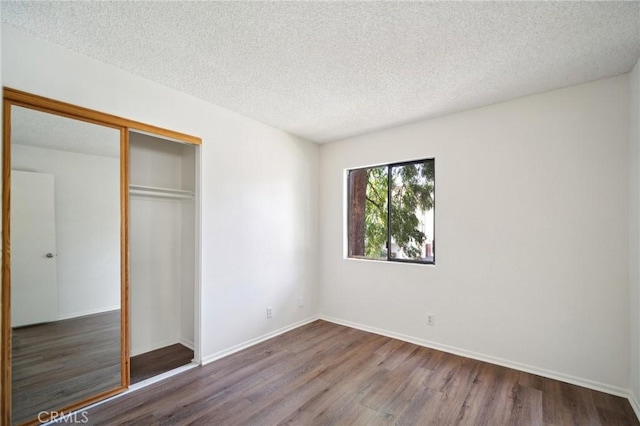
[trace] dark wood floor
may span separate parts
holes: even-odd
[[[639,425],[628,400],[622,398],[474,360],[437,351],[381,336],[321,321],[317,321],[202,367],[198,367],[95,407],[87,412],[90,425],[179,425],[190,424],[213,425],[375,425],[379,424],[418,425]]]
[[[12,329],[12,415],[14,423],[35,418],[40,411],[58,409],[97,393],[117,387],[120,383],[120,310],[108,312],[60,321]]]
[[[130,383],[134,384],[190,363],[193,359],[194,351],[180,344],[175,344],[166,347],[135,356],[130,358]]]

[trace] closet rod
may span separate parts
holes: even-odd
[[[194,195],[192,191],[164,188],[135,185],[131,184],[129,187],[129,194],[134,195],[163,198],[180,199],[188,200],[189,199],[193,199]]]

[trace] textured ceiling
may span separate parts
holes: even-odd
[[[120,131],[115,129],[21,107],[13,106],[11,112],[11,139],[13,144],[30,146],[49,149],[100,156],[119,158],[120,148]]]
[[[2,2],[2,21],[50,41],[141,76],[317,142],[325,142],[423,118],[427,118],[629,72],[640,56],[640,1],[573,2],[163,2]]]

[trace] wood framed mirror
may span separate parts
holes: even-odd
[[[126,390],[129,385],[129,133],[131,129],[160,135],[191,144],[201,144],[199,138],[163,129],[12,89],[4,88],[3,100],[2,217],[2,253],[1,378],[2,395],[0,406],[2,424],[38,424],[61,416]]]
[[[12,90],[4,90],[3,186],[3,272],[2,281],[3,397],[5,410],[10,407],[11,424],[39,423],[125,390],[129,385],[127,315],[127,262],[128,144],[126,128],[113,123],[96,113]]]

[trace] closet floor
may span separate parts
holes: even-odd
[[[130,358],[130,383],[134,384],[179,367],[189,364],[193,358],[194,351],[180,344],[175,344],[139,355]]]

